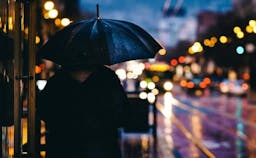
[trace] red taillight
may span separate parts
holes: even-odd
[[[242,85],[242,89],[247,90],[249,88],[248,84],[244,83]]]
[[[187,87],[190,88],[194,88],[194,86],[195,86],[193,82],[191,82],[191,81],[187,83]]]

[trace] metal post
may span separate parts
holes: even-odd
[[[250,77],[249,83],[250,87],[248,94],[248,101],[250,104],[254,104],[255,106],[256,102],[256,73],[255,75],[256,67],[255,61],[256,55],[256,51],[251,52],[253,53],[248,54],[249,58],[248,57],[249,61]]]
[[[153,104],[153,119],[154,117],[153,121],[154,119],[153,130],[153,139],[154,137],[153,144],[153,148],[154,152],[153,154],[154,156],[152,157],[157,158],[157,109],[156,105],[157,99],[156,99]]]
[[[2,131],[3,129],[1,125],[0,127],[0,137],[1,135],[0,140],[0,144],[1,146],[0,147],[1,151],[0,149],[1,154],[0,152],[0,158],[2,158],[3,153],[3,149],[2,145],[3,147],[2,143],[3,144],[2,138],[3,132]]]
[[[20,105],[21,101],[20,82],[20,80],[18,79],[14,79],[14,157],[16,158],[20,158],[21,156],[21,109]],[[20,63],[21,57],[21,3],[20,1],[16,1],[15,4],[15,20],[14,39],[14,78],[17,78],[15,77],[20,76],[21,70],[21,61]]]
[[[35,61],[36,47],[35,43],[36,35],[36,15],[37,11],[36,10],[37,6],[37,1],[35,0],[29,2],[29,23],[28,27],[29,31],[28,40],[28,51],[29,60],[28,58],[29,66],[29,75],[31,79],[28,82],[28,148],[29,156],[33,158],[37,158],[38,157],[37,146],[38,146],[36,142],[36,130],[35,101]]]

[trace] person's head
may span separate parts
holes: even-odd
[[[79,71],[88,71],[92,72],[96,70],[100,67],[100,65],[96,65],[80,64],[73,64],[71,65],[63,65],[61,66],[63,70],[68,72]]]

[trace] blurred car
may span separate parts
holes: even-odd
[[[211,81],[209,85],[209,88],[211,92],[219,92],[219,85],[223,80],[223,78],[222,77],[214,76],[212,76],[208,77],[212,80]]]
[[[242,80],[234,80],[224,79],[221,83],[220,81],[219,88],[220,92],[225,94],[239,96],[246,96],[248,88],[249,88],[248,84]]]
[[[182,79],[180,82],[180,86],[189,94],[190,94],[194,95],[199,96],[203,95],[206,88],[208,88],[211,82],[211,79],[207,77],[194,77],[196,78],[188,79]]]
[[[151,65],[150,69],[145,69],[143,73],[145,74],[143,75],[147,77],[146,78],[142,79],[146,81],[142,81],[143,85],[139,87],[144,88],[146,88],[146,84],[145,84],[147,81],[147,89],[152,89],[150,90],[156,89],[160,92],[158,93],[163,93],[167,91],[171,91],[173,86],[172,80],[173,76],[173,72],[169,70],[169,67],[166,67],[166,64],[158,65],[154,64],[156,65]],[[160,69],[161,68],[163,69]]]
[[[173,82],[169,79],[161,79],[160,81],[156,83],[157,89],[159,89],[159,91],[165,93],[163,92],[171,91],[173,87]]]
[[[145,91],[145,90],[149,92],[150,91],[157,95],[157,94],[166,92],[171,91],[172,91],[173,85],[172,81],[167,79],[161,79],[157,82],[154,82],[150,79],[146,80],[144,80],[140,81],[139,86],[140,87],[140,91]]]

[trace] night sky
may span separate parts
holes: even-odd
[[[126,20],[137,24],[143,28],[147,31],[154,37],[159,40],[163,42],[164,45],[174,45],[178,39],[182,38],[184,39],[189,38],[193,39],[196,26],[196,16],[199,11],[205,10],[209,10],[219,12],[225,12],[232,9],[232,4],[231,0],[170,0],[169,11],[167,15],[168,16],[164,16],[163,11],[165,0],[80,0],[79,2],[81,11],[92,12],[96,12],[96,4],[98,3],[100,7],[100,18],[115,19]],[[164,28],[168,28],[167,33],[169,35],[161,35],[161,30],[166,29]]]

